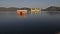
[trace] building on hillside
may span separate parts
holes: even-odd
[[[40,8],[31,8],[31,13],[38,13],[42,10]]]

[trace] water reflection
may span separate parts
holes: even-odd
[[[20,17],[22,17],[26,18],[27,16],[27,14],[16,14]]]
[[[28,16],[28,18],[24,19],[25,17],[27,17],[28,14],[22,14],[22,13],[21,14],[18,14],[16,12],[13,12],[13,11],[8,13],[8,12],[4,12],[4,13],[2,12],[2,13],[0,13],[0,32],[2,32],[3,33],[8,31],[8,32],[15,32],[18,33],[19,32],[25,31],[23,32],[24,33],[24,32],[34,32],[35,33],[35,32],[39,32],[39,33],[41,32],[45,34],[47,32],[47,33],[50,32],[50,33],[55,32],[56,29],[57,29],[56,27],[58,27],[58,30],[60,30],[60,28],[59,27],[60,27],[60,15],[59,16],[54,16],[54,17],[47,16],[46,12],[48,11],[36,12],[36,13],[34,12],[32,13],[32,15],[35,15],[35,16],[31,16],[31,13],[30,13],[30,16]],[[38,15],[40,15],[41,13],[45,15],[39,16]],[[48,12],[48,14],[52,12]],[[20,18],[21,16],[23,19]],[[55,14],[58,14],[58,13],[55,13]],[[53,11],[52,13],[54,13]],[[19,15],[17,16],[17,15]],[[19,18],[18,17],[19,16]],[[44,32],[46,32],[44,33]],[[13,13],[12,12],[13,12]],[[16,15],[17,14],[17,15]],[[46,14],[46,15],[45,14]],[[36,16],[37,16],[37,17]],[[20,19],[19,18],[20,18]],[[59,26],[59,27],[58,27]],[[2,31],[3,30],[3,31]]]
[[[25,12],[18,12],[17,15],[23,17],[27,17],[27,15],[32,14],[33,16],[37,16],[40,15],[41,11],[37,11],[33,12],[32,11],[28,12],[27,13]]]
[[[52,15],[60,14],[60,11],[47,11],[47,14]]]
[[[32,14],[33,16],[37,16],[40,15],[40,12],[33,12]]]

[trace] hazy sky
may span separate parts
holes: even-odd
[[[0,7],[29,7],[33,8],[31,7],[35,8],[33,7],[40,8],[46,8],[50,6],[60,6],[60,0],[0,0]]]

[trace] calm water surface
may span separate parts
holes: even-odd
[[[55,33],[60,32],[60,12],[58,10],[58,13],[52,13],[47,11],[43,11],[37,14],[29,14],[25,16],[18,16],[16,12],[0,12],[0,33],[3,34],[20,34],[18,33],[22,34],[26,34],[24,33],[28,34],[29,32],[29,34],[34,33],[32,34],[36,33],[35,34],[39,33],[44,34],[57,34]]]

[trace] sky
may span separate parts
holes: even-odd
[[[19,8],[23,7],[36,8],[46,8],[50,6],[59,6],[60,8],[60,0],[0,0],[0,7],[18,7]]]

